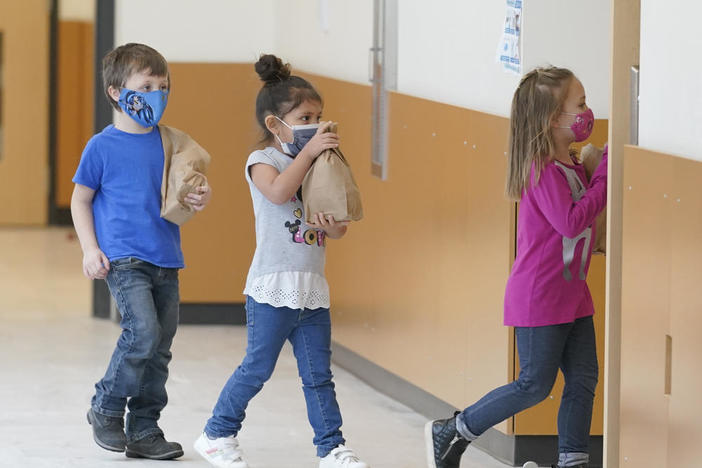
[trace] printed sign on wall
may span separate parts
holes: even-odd
[[[515,73],[521,75],[522,71],[521,62],[521,38],[522,0],[506,0],[506,12],[503,30],[498,47],[496,61],[502,63],[504,69]]]

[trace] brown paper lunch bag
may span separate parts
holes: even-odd
[[[581,149],[580,156],[580,160],[584,167],[589,181],[595,170],[599,164],[602,158],[604,150],[589,144]],[[607,211],[606,208],[596,217],[596,229],[593,249],[593,253],[598,254],[606,254]]]
[[[315,160],[302,182],[302,201],[307,223],[312,222],[311,215],[321,212],[327,215],[332,215],[336,221],[359,221],[363,216],[360,192],[352,174],[350,166],[339,148],[326,149]],[[333,123],[328,129],[332,132],[337,132],[337,125]]]
[[[197,187],[207,185],[206,173],[210,162],[210,155],[194,140],[184,132],[168,126],[159,126],[164,152],[164,167],[161,191],[161,217],[177,225],[182,225],[195,214],[195,210],[183,201],[187,194],[195,191]]]

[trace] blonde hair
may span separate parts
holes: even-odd
[[[538,182],[539,176],[549,157],[554,151],[554,144],[552,136],[551,125],[554,117],[559,114],[567,95],[567,89],[574,75],[570,70],[564,68],[548,67],[546,68],[537,68],[524,75],[514,94],[511,109],[509,138],[508,167],[505,192],[507,197],[516,201],[520,200],[524,189],[528,187],[530,182],[531,166],[535,165],[535,183]]]

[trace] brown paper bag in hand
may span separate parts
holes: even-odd
[[[354,179],[349,165],[339,148],[324,150],[315,160],[302,182],[302,199],[306,222],[311,223],[313,215],[320,212],[334,217],[335,221],[357,221],[363,217],[360,193]],[[329,126],[329,131],[336,133],[337,125],[333,124]]]
[[[595,170],[599,164],[602,158],[604,150],[589,144],[581,149],[580,156],[580,160],[584,167],[589,181]],[[597,217],[595,222],[596,226],[595,238],[594,239],[593,253],[598,254],[606,254],[607,211],[606,207]]]
[[[182,225],[194,215],[195,211],[190,205],[185,203],[185,198],[188,193],[195,192],[198,187],[207,185],[206,171],[210,161],[210,156],[198,143],[185,133],[173,128],[165,126],[159,126],[164,150],[164,168],[161,192],[162,203],[161,208],[161,217],[177,225]]]

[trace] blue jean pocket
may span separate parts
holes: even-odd
[[[137,264],[144,263],[143,261],[137,258],[133,257],[125,257],[123,258],[117,259],[111,262],[110,261],[110,265],[111,269],[117,269],[117,270],[129,268]]]

